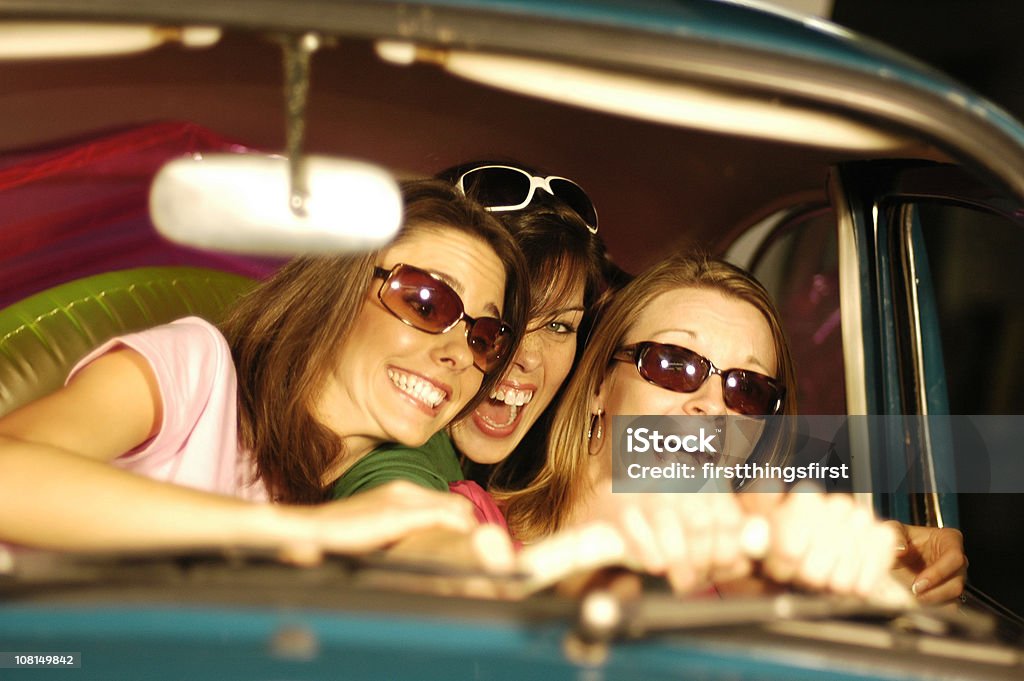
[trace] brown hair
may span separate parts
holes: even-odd
[[[340,437],[317,420],[313,406],[371,290],[373,274],[385,248],[362,254],[327,257],[301,257],[291,261],[237,303],[221,327],[230,345],[238,376],[239,444],[253,453],[259,475],[274,500],[295,503],[314,503],[326,500],[329,486],[323,483],[324,472],[345,453]],[[452,229],[475,235],[490,246],[505,265],[505,293],[502,317],[513,329],[513,344],[500,366],[485,376],[475,399],[459,415],[466,413],[500,378],[515,352],[524,329],[528,310],[525,269],[521,253],[504,228],[491,215],[443,181],[423,180],[403,184],[405,220],[396,243],[424,230]]]
[[[555,198],[541,193],[526,209],[495,213],[512,234],[526,259],[531,291],[530,321],[553,313],[579,283],[583,282],[583,307],[588,311],[605,288],[605,270],[611,265],[602,240],[590,231],[576,212]],[[534,476],[543,460],[544,448],[561,391],[558,391],[550,404],[507,457],[494,466],[478,464],[466,458],[462,463],[467,476],[484,484],[509,489],[521,487]],[[584,323],[577,330],[577,352],[574,363],[581,357],[586,330]]]
[[[496,214],[511,233],[525,256],[531,289],[531,317],[541,316],[554,309],[580,281],[584,284],[584,307],[592,305],[603,288],[603,270],[607,257],[603,243],[597,235],[591,234],[582,219],[570,208],[556,200],[534,205],[524,210]]]
[[[730,264],[701,255],[679,255],[666,259],[640,275],[610,299],[601,314],[578,367],[570,380],[556,414],[549,438],[546,461],[533,481],[522,491],[495,494],[505,506],[505,513],[514,536],[523,540],[533,540],[550,534],[562,527],[589,490],[586,463],[588,456],[587,432],[590,424],[592,400],[605,379],[615,351],[621,346],[636,320],[637,314],[661,294],[681,288],[702,288],[714,290],[749,303],[762,313],[770,327],[778,360],[777,378],[788,388],[781,414],[796,415],[793,364],[777,313],[767,291],[747,272]],[[776,446],[775,450],[785,454],[782,448]]]

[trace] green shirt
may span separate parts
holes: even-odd
[[[446,432],[442,431],[432,436],[422,447],[412,448],[392,443],[376,448],[345,472],[334,484],[331,495],[333,499],[342,499],[395,480],[405,480],[437,491],[448,491],[448,482],[464,480],[456,451],[450,438]]]

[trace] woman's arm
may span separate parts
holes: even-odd
[[[155,376],[147,361],[133,349],[121,348],[104,354],[81,369],[66,386],[0,419],[0,436],[49,447],[98,461],[108,462],[145,441],[159,429],[162,417],[162,404]]]
[[[135,351],[124,349],[111,352],[90,363],[64,388],[0,419],[0,541],[46,548],[79,549],[143,549],[220,546],[283,547],[296,544],[343,552],[374,549],[417,529],[438,526],[463,531],[473,526],[471,511],[463,500],[406,486],[384,486],[368,499],[311,507],[261,505],[161,482],[117,469],[109,462],[149,439],[160,427],[162,408],[156,382],[147,362]]]

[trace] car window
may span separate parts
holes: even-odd
[[[1020,267],[1024,253],[1024,230],[1005,217],[954,204],[922,202],[916,206],[931,273],[950,413],[987,415],[1024,414],[1024,394],[1020,381],[1024,379],[1024,307],[1019,298]],[[960,522],[971,561],[970,574],[972,583],[1007,605],[1019,610],[1024,604],[1016,575],[1024,559],[1024,494],[961,493],[957,495]],[[956,442],[957,468],[979,465],[979,452],[968,443]]]
[[[838,282],[838,256],[835,218],[832,210],[824,208],[803,213],[779,226],[752,261],[751,270],[766,286],[776,302],[789,340],[797,375],[798,410],[804,414],[846,414]]]
[[[1020,265],[1024,250],[1024,230],[1003,217],[960,206],[936,203],[923,203],[918,208],[931,270],[943,349],[950,414],[1024,414],[1024,390],[1019,389],[1024,373],[1024,357],[1019,350],[1024,344],[1024,307],[1019,298]]]

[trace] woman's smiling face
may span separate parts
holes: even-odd
[[[687,348],[707,358],[719,369],[745,369],[775,378],[778,364],[771,327],[762,313],[750,303],[715,290],[687,287],[668,291],[654,298],[640,313],[623,340],[622,347],[649,340]],[[717,464],[736,463],[747,457],[762,431],[762,421],[736,417],[726,423],[717,418],[724,416],[742,416],[724,403],[722,376],[712,374],[693,393],[675,392],[648,382],[631,362],[614,361],[594,400],[592,414],[599,408],[605,413],[605,428],[611,428],[612,417],[633,415],[703,417],[675,424],[686,429],[678,435],[692,435],[700,427],[723,429]],[[605,437],[595,463],[607,470],[612,461],[610,449],[613,438]],[[658,460],[675,460],[700,466],[705,459],[689,454],[657,456]],[[622,459],[619,464],[629,463]]]
[[[576,351],[578,330],[583,314],[584,285],[582,280],[555,303],[547,305],[550,310],[531,316],[526,334],[505,377],[471,415],[452,425],[451,434],[458,450],[477,463],[492,464],[505,459],[514,449],[552,401],[571,370]]]
[[[444,334],[429,334],[405,324],[382,305],[376,294],[383,281],[375,278],[359,316],[316,405],[319,420],[342,436],[351,462],[383,442],[396,442],[417,447],[442,428],[474,397],[483,379],[468,346],[464,319]],[[386,270],[402,263],[435,273],[461,296],[466,314],[475,317],[500,317],[506,277],[504,266],[490,246],[476,236],[442,226],[422,227],[387,250],[378,265]]]
[[[721,369],[744,369],[776,377],[777,360],[771,328],[762,313],[750,303],[714,290],[689,287],[672,290],[658,296],[642,311],[624,339],[623,346],[645,341],[654,341],[688,348],[704,356]],[[737,413],[726,408],[721,377],[713,374],[693,393],[674,392],[649,383],[629,363],[615,362],[599,393],[604,411],[609,415],[632,414],[714,416]]]

